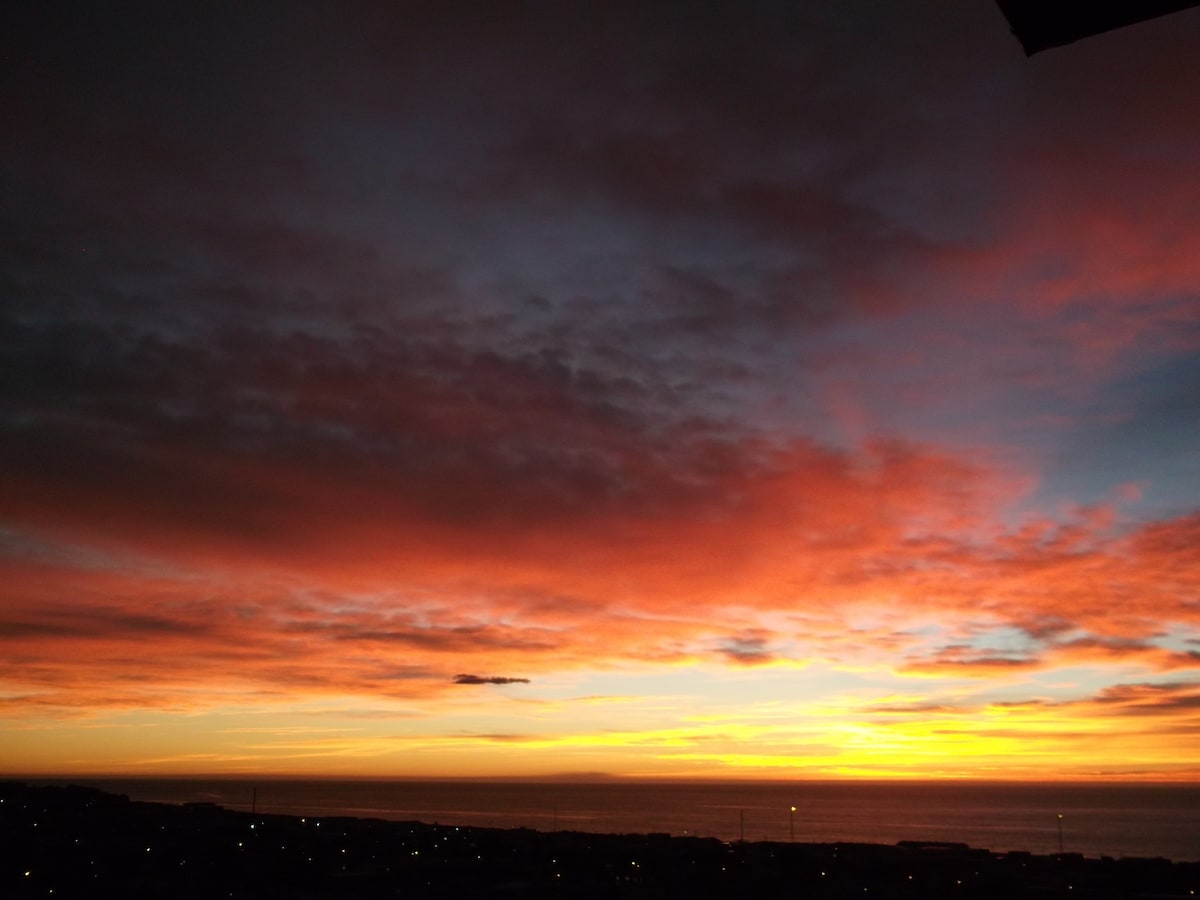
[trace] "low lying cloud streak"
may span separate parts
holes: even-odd
[[[491,684],[500,685],[519,683],[529,683],[531,679],[518,677],[490,676],[485,677],[471,674],[459,674],[454,676],[453,682],[456,684],[475,685]]]

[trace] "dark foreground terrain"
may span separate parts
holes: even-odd
[[[727,843],[708,838],[506,830],[343,818],[306,818],[236,812],[209,805],[147,804],[84,787],[45,787],[0,781],[0,897],[243,898],[595,898],[599,897],[990,898],[1069,898],[1200,897],[1200,862],[1182,864],[1160,859],[1088,859],[1075,855],[994,854],[962,845],[905,843],[897,846],[846,844]]]

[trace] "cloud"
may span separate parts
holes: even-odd
[[[867,714],[931,717],[940,717],[961,715],[973,712],[977,707],[938,702],[912,701],[914,702],[887,702],[864,707],[862,711]]]
[[[907,660],[899,670],[905,674],[922,675],[947,675],[980,678],[994,678],[997,674],[1043,667],[1044,663],[1037,658],[993,655],[978,655],[968,652],[964,652],[964,648],[949,648],[933,658]]]
[[[1108,661],[1140,664],[1155,671],[1192,670],[1200,668],[1200,651],[1173,650],[1147,641],[1089,638],[1079,638],[1053,645],[1053,661],[1058,664],[1095,664]]]
[[[868,704],[870,713],[986,709],[978,693],[1023,697],[1065,669],[1115,684],[1197,671],[1200,518],[1194,504],[1197,244],[1196,131],[1188,109],[1195,16],[1112,36],[1125,53],[1085,44],[1032,69],[1016,58],[1002,22],[962,7],[754,3],[700,10],[669,4],[604,4],[587,15],[521,5],[483,19],[452,3],[410,9],[370,3],[333,14],[204,9],[187,18],[30,12],[4,68],[13,93],[0,140],[0,174],[13,186],[0,213],[0,607],[0,676],[9,712],[187,710],[272,702],[398,710],[417,718],[473,700],[452,685],[525,681],[451,673],[458,664],[582,682],[575,695],[643,696],[621,673],[650,672],[668,684],[681,672],[766,679],[773,661],[895,689],[918,675],[942,700]],[[483,725],[483,734],[525,734],[523,725]]]
[[[769,637],[765,631],[755,629],[723,639],[718,644],[718,651],[733,663],[740,665],[757,665],[770,662],[776,657],[769,647]]]
[[[284,505],[269,518],[290,524],[261,544],[199,524],[183,510],[165,509],[138,523],[114,514],[129,498],[111,497],[107,553],[83,553],[51,542],[27,558],[30,540],[14,538],[0,561],[10,593],[0,638],[14,649],[6,678],[50,695],[129,696],[103,685],[153,672],[160,685],[138,684],[146,703],[167,702],[174,685],[225,684],[230,691],[289,690],[308,694],[432,698],[451,655],[483,659],[492,670],[579,671],[626,662],[695,663],[713,653],[738,666],[772,661],[786,645],[788,658],[896,668],[912,675],[997,679],[1078,664],[1185,672],[1196,667],[1196,657],[1161,638],[1166,631],[1198,627],[1192,516],[1115,533],[1110,518],[1082,512],[1076,521],[997,531],[994,518],[1011,482],[972,459],[892,442],[848,454],[802,444],[783,448],[726,442],[709,455],[671,447],[675,471],[629,484],[630,502],[552,513],[545,523],[532,511],[469,524],[432,520],[386,493],[387,475],[381,472],[372,494],[355,486],[359,473],[309,471],[277,482]],[[986,634],[1025,634],[1022,645],[1005,645]],[[727,638],[714,639],[731,621],[752,623]],[[526,490],[519,481],[506,488],[515,504]],[[404,647],[409,665],[394,664],[396,647]],[[162,556],[123,556],[134,547]]]
[[[1200,709],[1200,681],[1179,681],[1175,682],[1133,683],[1115,684],[1105,688],[1089,700],[1098,707],[1111,709],[1121,716],[1164,716],[1176,712],[1190,712]],[[1193,721],[1188,723],[1192,733],[1200,733],[1200,726]]]
[[[531,679],[516,677],[494,676],[480,676],[472,674],[459,674],[454,676],[453,683],[458,684],[474,685],[489,684],[496,684],[500,685],[518,683],[529,683]]]

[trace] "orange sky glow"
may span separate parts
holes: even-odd
[[[0,773],[409,777],[912,778],[1186,780],[1200,779],[1200,389],[1200,80],[1200,11],[1189,11],[1025,59],[993,3],[919,4],[903,11],[838,1],[675,17],[671,4],[611,4],[584,23],[561,13],[477,21],[453,3],[438,12],[204,13],[187,26],[151,15],[132,25],[38,17],[8,64],[29,90],[5,101],[0,178],[15,188],[1,220],[5,286],[0,319]]]

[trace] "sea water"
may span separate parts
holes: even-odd
[[[1072,852],[1091,857],[1164,857],[1178,861],[1200,861],[1200,784],[1027,784],[959,782],[659,782],[616,780],[595,783],[486,781],[346,780],[78,779],[74,781],[142,800],[161,802],[212,802],[231,809],[302,816],[353,816],[457,825],[618,833],[664,833],[754,841],[840,842],[955,841],[995,851],[1023,850],[1041,854]]]

